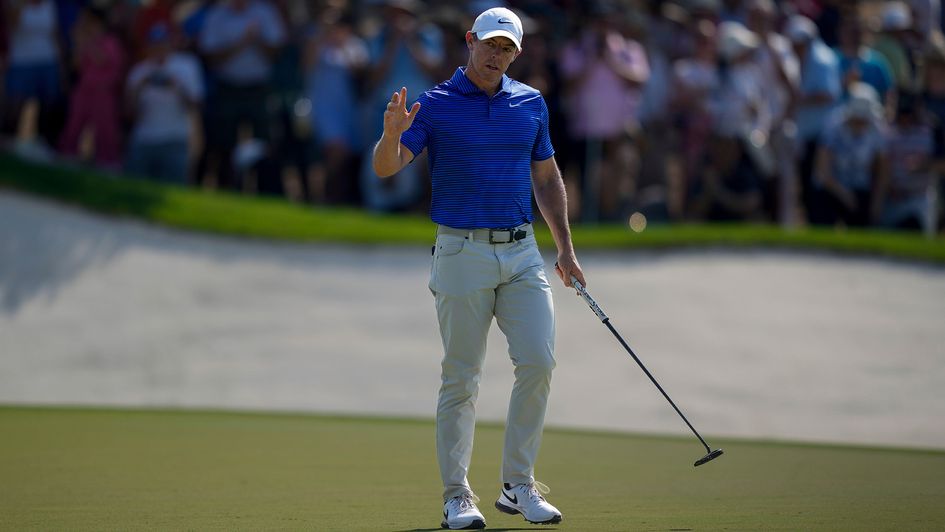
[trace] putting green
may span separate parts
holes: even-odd
[[[261,530],[268,529],[416,531],[438,529],[440,508],[432,422],[295,415],[206,412],[61,409],[0,407],[0,530]],[[471,477],[490,529],[582,530],[945,530],[945,452],[880,449],[713,440],[727,454],[696,469],[691,464],[705,452],[693,438],[664,438],[548,429],[539,463],[539,478],[553,489],[548,498],[564,512],[564,521],[556,527],[531,527],[517,517],[501,515],[490,506],[497,492],[502,428],[488,425],[478,428]]]

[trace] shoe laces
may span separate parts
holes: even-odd
[[[456,505],[459,513],[463,512],[470,509],[475,508],[475,504],[480,501],[479,497],[474,494],[467,493],[454,497],[451,499],[450,503]]]
[[[527,491],[529,498],[535,501],[545,501],[543,495],[550,493],[550,488],[546,485],[538,481],[533,481],[528,487]]]

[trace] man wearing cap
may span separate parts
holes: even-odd
[[[808,216],[816,209],[815,189],[812,178],[819,137],[825,126],[828,117],[841,98],[842,90],[839,60],[836,54],[820,39],[817,27],[813,21],[801,15],[794,15],[788,19],[785,29],[785,34],[791,42],[795,53],[799,61],[801,74],[795,116],[798,142],[801,153],[800,176],[800,195]]]
[[[495,507],[504,513],[521,514],[531,523],[558,523],[562,514],[542,497],[548,490],[534,479],[534,466],[539,449],[554,360],[554,317],[551,291],[533,233],[532,192],[558,246],[556,274],[570,287],[570,275],[585,282],[573,249],[568,226],[565,191],[549,136],[547,106],[537,90],[506,77],[505,71],[521,52],[523,30],[520,19],[508,9],[494,8],[481,13],[465,37],[469,55],[467,66],[458,68],[452,78],[425,92],[407,111],[405,89],[393,94],[384,116],[384,131],[374,150],[373,167],[379,176],[392,176],[427,148],[429,155],[432,187],[431,218],[438,226],[429,288],[434,294],[444,352],[436,431],[438,459],[444,487],[444,529],[484,528],[486,524],[467,479],[473,444],[476,398],[488,331],[494,317],[507,338],[515,374],[506,427],[500,494]]]

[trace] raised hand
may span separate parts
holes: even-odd
[[[400,135],[410,127],[421,105],[417,102],[413,104],[409,112],[406,110],[406,88],[404,87],[398,92],[393,93],[391,100],[387,104],[384,116],[384,133],[399,139]]]

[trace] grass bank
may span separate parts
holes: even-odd
[[[411,531],[438,530],[441,509],[432,422],[294,415],[209,412],[62,409],[0,407],[0,530],[238,530]],[[726,449],[726,455],[698,469],[690,464],[704,452],[692,438],[677,439],[590,432],[547,430],[537,474],[553,491],[548,497],[565,513],[561,525],[540,530],[940,530],[945,528],[945,453],[862,448],[712,440]],[[497,493],[502,427],[479,426],[470,478],[491,530],[531,529],[519,517],[502,515],[491,507]]]
[[[86,169],[40,166],[3,154],[0,158],[0,186],[76,205],[106,214],[131,217],[176,228],[229,235],[298,241],[371,244],[429,244],[434,226],[424,215],[378,215],[355,209],[302,206],[278,199],[270,199],[168,186],[145,181],[106,176]],[[574,241],[578,249],[654,249],[688,247],[761,247],[818,250],[945,263],[945,237],[927,240],[918,234],[865,230],[838,230],[818,228],[784,231],[777,227],[760,225],[688,225],[652,226],[637,234],[623,224],[573,227]],[[546,247],[553,244],[549,232],[542,227],[538,233],[539,242]]]

